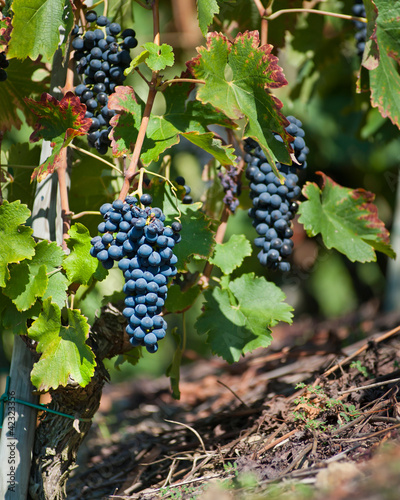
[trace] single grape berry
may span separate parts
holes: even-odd
[[[152,201],[152,198],[150,194],[145,193],[140,197],[140,201],[144,206],[148,206],[151,205]]]

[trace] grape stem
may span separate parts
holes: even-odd
[[[230,215],[230,211],[226,205],[224,208],[221,218],[221,222],[218,228],[215,236],[215,240],[217,244],[222,244],[226,231],[227,227],[227,222]],[[213,269],[213,264],[207,262],[204,268],[203,274],[200,278],[199,283],[203,288],[207,288],[209,284],[209,280]]]
[[[149,92],[142,119],[139,129],[137,138],[129,166],[126,172],[124,182],[119,197],[119,199],[123,201],[128,194],[131,182],[136,172],[143,144],[145,138],[151,112],[157,92],[158,76],[158,71],[153,72],[151,81],[149,84]],[[154,0],[152,4],[153,22],[153,34],[154,32],[153,42],[159,46],[160,44],[159,13],[159,0]]]
[[[272,20],[278,17],[283,14],[290,13],[310,13],[329,16],[348,20],[359,21],[367,24],[367,19],[363,17],[359,17],[355,16],[331,12],[314,9],[300,8],[293,8],[291,9],[283,9],[266,16],[263,16],[268,20]],[[253,0],[256,1],[258,0]]]

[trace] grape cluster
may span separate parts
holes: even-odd
[[[185,191],[185,195],[182,201],[183,204],[192,204],[193,202],[193,200],[191,196],[190,197],[191,189],[188,185],[187,186],[184,177],[180,176],[178,176],[177,178],[176,176],[175,182],[179,185],[184,187]]]
[[[290,270],[290,264],[287,260],[292,253],[293,243],[291,239],[293,232],[291,221],[294,217],[298,209],[298,204],[296,200],[301,191],[298,182],[297,169],[303,169],[307,167],[306,157],[309,151],[305,144],[302,123],[292,116],[286,117],[290,123],[285,129],[295,140],[291,143],[296,158],[300,165],[293,164],[292,166],[276,163],[276,167],[285,180],[283,185],[273,171],[258,143],[252,139],[246,139],[244,147],[246,154],[244,158],[247,164],[246,175],[250,182],[250,196],[253,202],[253,206],[249,211],[249,215],[253,220],[253,224],[259,236],[254,241],[255,245],[261,249],[258,255],[259,260],[262,265],[285,272]],[[282,142],[282,138],[276,134],[275,138]]]
[[[0,52],[0,82],[2,82],[6,80],[7,78],[7,72],[4,70],[9,67],[9,62],[7,59],[6,54],[3,50],[3,52]]]
[[[145,208],[138,207],[136,196],[127,196],[124,202],[118,200],[101,206],[100,211],[106,221],[99,223],[98,230],[103,236],[96,236],[91,240],[92,246],[90,253],[100,261],[107,270],[113,267],[114,261],[118,261],[118,266],[124,274],[125,280],[123,290],[126,295],[123,314],[129,321],[126,331],[133,346],[145,346],[150,353],[158,351],[158,341],[165,337],[167,325],[161,314],[167,295],[169,278],[177,275],[177,258],[173,251],[174,246],[181,240],[182,225],[175,220],[170,226],[164,226],[165,216],[160,208],[150,206],[153,198],[145,193],[139,200]]]
[[[84,75],[84,82],[76,87],[75,92],[81,102],[85,104],[87,108],[86,117],[93,120],[87,137],[89,145],[96,148],[100,154],[105,154],[111,143],[109,136],[111,129],[109,125],[110,120],[116,112],[108,108],[108,96],[114,92],[116,86],[122,84],[125,79],[124,71],[131,63],[130,49],[137,46],[134,29],[126,29],[121,34],[121,26],[117,23],[112,23],[106,16],[97,16],[96,12],[88,11],[85,17],[90,24],[90,28],[97,26],[97,28],[86,31],[83,35],[79,34],[79,29],[76,25],[72,33],[72,47],[75,51],[74,58],[77,62],[77,73]]]
[[[241,184],[239,178],[239,170],[235,165],[226,166],[224,172],[220,170],[218,174],[223,190],[224,188],[225,195],[223,201],[230,211],[234,214],[239,204],[238,196],[240,196],[241,188]]]
[[[360,21],[352,21],[357,31],[355,35],[357,52],[358,56],[362,57],[364,52],[367,38],[367,24]],[[364,3],[363,5],[363,0],[356,0],[352,8],[352,12],[354,16],[361,17],[366,17],[366,13]]]

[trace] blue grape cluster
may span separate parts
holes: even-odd
[[[191,188],[187,185],[186,184],[185,178],[181,176],[177,176],[175,180],[176,183],[181,186],[184,187],[185,191],[185,195],[181,202],[184,204],[192,204],[193,202],[192,196],[190,195],[191,191]]]
[[[352,21],[356,29],[356,34],[355,34],[357,53],[359,57],[362,57],[364,52],[367,38],[367,24],[360,21]],[[354,16],[361,17],[366,17],[366,13],[364,3],[363,5],[363,0],[356,0],[352,8],[352,12]]]
[[[241,190],[240,173],[238,167],[233,165],[225,166],[225,171],[219,171],[218,174],[222,187],[225,193],[223,200],[223,203],[228,207],[230,211],[234,214],[239,204],[238,196],[240,196]]]
[[[167,295],[169,279],[177,274],[177,258],[173,251],[174,246],[181,240],[182,225],[175,220],[170,226],[164,226],[165,216],[160,208],[150,206],[153,198],[145,193],[140,199],[144,209],[137,205],[137,199],[133,196],[127,196],[124,202],[118,200],[101,206],[100,211],[104,218],[104,222],[99,223],[98,230],[103,236],[96,236],[91,240],[92,246],[90,253],[100,261],[107,270],[113,267],[114,261],[118,261],[118,266],[124,274],[125,280],[123,290],[126,295],[123,314],[128,320],[126,331],[133,346],[145,346],[150,353],[158,351],[158,341],[165,337],[167,325],[161,314]]]
[[[285,180],[283,185],[273,171],[258,143],[252,139],[246,139],[244,147],[246,153],[244,159],[247,164],[246,175],[250,182],[250,196],[254,205],[249,211],[249,215],[253,220],[253,224],[259,236],[254,240],[255,245],[261,249],[258,255],[260,263],[269,268],[286,272],[290,270],[290,264],[287,260],[292,253],[293,243],[291,239],[293,232],[291,221],[294,217],[298,209],[298,205],[296,201],[302,189],[297,185],[298,181],[297,169],[305,169],[307,165],[306,158],[309,151],[305,144],[302,123],[293,116],[288,116],[287,120],[291,123],[285,129],[295,140],[291,143],[296,158],[300,165],[293,164],[289,166],[277,162],[276,167]],[[279,141],[283,141],[279,135],[275,134],[275,138]]]
[[[111,129],[109,125],[110,119],[115,115],[115,111],[108,108],[108,96],[114,92],[116,86],[122,84],[125,79],[124,71],[131,63],[130,49],[137,46],[134,29],[126,29],[121,34],[121,26],[117,23],[112,23],[106,16],[97,16],[96,12],[90,10],[86,15],[86,20],[90,23],[90,27],[97,25],[95,29],[87,31],[82,35],[79,34],[79,29],[76,25],[73,31],[72,47],[75,51],[74,58],[77,62],[77,73],[84,75],[84,82],[76,87],[75,92],[81,102],[85,104],[87,108],[86,117],[93,119],[87,138],[90,146],[96,148],[100,154],[105,154],[111,143],[109,136]]]
[[[8,62],[6,54],[3,50],[3,52],[0,52],[0,82],[2,82],[6,80],[8,75],[5,69],[7,69],[9,65],[9,60]]]

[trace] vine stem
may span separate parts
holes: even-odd
[[[278,17],[283,14],[290,13],[310,13],[329,16],[349,20],[359,21],[367,24],[367,19],[362,17],[353,16],[344,14],[336,13],[314,9],[300,8],[293,8],[291,9],[284,9],[275,12],[271,14],[266,17],[267,20],[272,20]],[[255,2],[258,0],[254,0]]]
[[[126,172],[124,182],[119,197],[119,199],[123,201],[127,195],[130,187],[131,181],[136,172],[143,143],[145,138],[151,112],[157,92],[158,71],[152,72],[152,78],[149,84],[149,92],[137,138],[129,166]],[[159,46],[160,44],[159,13],[159,0],[154,0],[152,5],[153,19],[153,34],[154,32],[153,42]]]
[[[60,157],[57,168],[57,172],[59,185],[61,206],[61,212],[63,223],[63,239],[62,246],[64,250],[67,250],[66,239],[69,237],[68,232],[70,228],[71,224],[70,212],[69,207],[68,192],[66,179],[67,165],[67,148],[63,148],[60,153]]]
[[[254,2],[259,12],[261,19],[261,39],[260,41],[262,46],[267,44],[268,36],[268,15],[271,13],[269,7],[265,8],[262,3],[261,0],[254,0]]]

